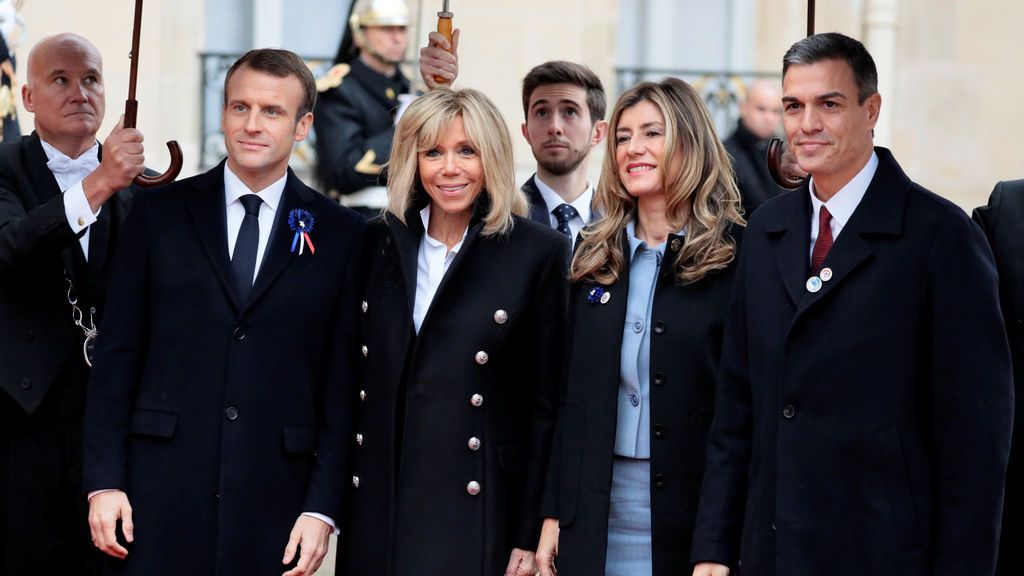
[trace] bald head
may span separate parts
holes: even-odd
[[[781,99],[781,90],[777,81],[757,80],[748,88],[746,98],[740,106],[740,115],[745,126],[757,137],[763,140],[771,137],[780,125],[782,108]]]
[[[42,139],[73,158],[93,145],[104,115],[105,103],[101,56],[93,44],[80,36],[68,33],[43,38],[29,53],[27,67],[27,80],[21,91],[25,109],[34,114],[35,129]]]

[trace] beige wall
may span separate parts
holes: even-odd
[[[175,139],[181,144],[185,161],[183,175],[194,174],[198,159],[199,105],[199,58],[203,33],[203,0],[151,0],[145,4],[137,96],[139,103],[138,127],[147,137],[147,165],[157,170],[165,170],[169,161],[164,141]],[[27,36],[18,50],[20,80],[24,80],[28,53],[31,46],[41,38],[60,32],[75,32],[91,40],[103,54],[106,95],[106,116],[98,138],[105,139],[123,112],[127,97],[134,1],[25,0],[21,13],[27,24]],[[19,115],[22,131],[26,133],[32,130],[32,115],[20,107]]]

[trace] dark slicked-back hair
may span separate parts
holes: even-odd
[[[296,115],[296,121],[313,110],[315,104],[317,91],[315,81],[311,71],[302,59],[294,53],[283,49],[254,49],[246,53],[235,62],[229,69],[225,77],[224,90],[224,106],[228,104],[227,85],[232,76],[241,66],[246,66],[253,70],[280,78],[295,76],[301,83],[304,93],[304,100]]]
[[[526,76],[523,81],[522,96],[524,113],[528,118],[529,112],[530,99],[535,89],[541,86],[557,84],[570,84],[583,88],[586,92],[586,99],[592,122],[603,121],[606,110],[606,98],[603,86],[597,75],[591,70],[585,66],[565,61],[550,61],[534,67]]]
[[[859,41],[839,33],[832,32],[812,35],[801,40],[792,45],[783,58],[783,78],[791,65],[809,65],[828,60],[841,60],[846,62],[852,70],[858,90],[858,100],[861,104],[869,97],[877,92],[878,75],[873,59],[863,44]]]

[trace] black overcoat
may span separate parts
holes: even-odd
[[[656,284],[650,326],[651,487],[653,566],[654,576],[686,574],[704,462],[707,437],[713,413],[716,374],[720,356],[724,323],[735,264],[687,285],[677,282],[670,263],[674,262],[684,239],[670,234]],[[628,298],[629,266],[613,285],[601,286],[589,281],[573,283],[570,294],[570,334],[567,397],[559,412],[554,459],[545,495],[543,515],[560,518],[558,569],[566,574],[595,575],[605,574],[609,508],[620,379],[621,346]],[[589,291],[598,286],[611,295],[606,304],[588,301]],[[629,255],[629,244],[624,232],[622,240],[624,252]]]
[[[351,394],[356,312],[354,264],[365,225],[361,217],[310,189],[289,172],[264,257],[247,302],[238,298],[227,254],[223,163],[211,171],[156,190],[138,193],[114,264],[108,314],[103,325],[87,399],[85,433],[85,490],[123,488],[133,507],[135,539],[126,561],[108,560],[112,573],[152,576],[193,574],[244,575],[282,573],[281,558],[293,524],[303,511],[338,517],[351,428]],[[311,236],[317,251],[290,252],[293,234],[286,223],[291,209],[304,209],[316,217]]]
[[[568,284],[566,277],[568,243],[558,231],[517,216],[508,235],[482,235],[480,220],[472,220],[463,244],[439,286],[417,336],[412,318],[416,285],[418,248],[424,231],[417,206],[406,215],[407,227],[391,214],[371,225],[362,318],[363,372],[358,400],[356,433],[350,443],[356,449],[348,517],[338,561],[340,575],[502,575],[514,547],[533,551],[539,536],[539,509],[557,406]],[[479,494],[470,494],[469,483],[479,483]]]
[[[1015,396],[1015,415],[1017,419],[1014,428],[1010,458],[1006,479],[1006,488],[997,575],[1008,576],[1024,573],[1024,550],[1010,538],[1024,529],[1024,491],[1020,490],[1023,479],[1021,467],[1021,425],[1019,419],[1021,403],[1021,386],[1024,381],[1024,180],[999,182],[993,190],[988,205],[975,210],[974,219],[980,224],[990,243],[999,273],[999,286],[1001,305],[1014,366]]]
[[[753,576],[862,576],[866,574],[934,575],[990,574],[994,571],[1013,406],[1010,357],[1000,313],[993,258],[981,232],[960,208],[910,182],[887,149],[875,148],[880,164],[865,194],[823,262],[834,274],[816,293],[807,290],[811,204],[807,187],[767,202],[754,214],[747,229],[726,328],[719,388],[692,556],[695,561],[712,560],[735,566],[740,559],[743,574]]]

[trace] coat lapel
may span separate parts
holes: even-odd
[[[530,204],[530,218],[535,221],[549,227],[551,226],[550,216],[545,202],[536,184],[536,174],[524,183],[521,189],[526,195]]]
[[[801,302],[806,291],[805,284],[809,271],[810,202],[808,189],[806,184],[789,196],[788,210],[783,211],[766,224],[766,232],[777,239],[776,259],[780,275],[788,293],[794,304]]]
[[[28,168],[27,173],[38,206],[43,204],[62,194],[59,186],[53,174],[47,167],[48,160],[37,133],[33,133],[22,141],[23,153]],[[84,275],[81,263],[84,263],[84,254],[77,239],[62,251],[62,260],[65,268],[75,286],[82,286]]]
[[[226,221],[226,212],[224,182],[224,161],[219,166],[195,179],[192,192],[187,202],[188,208],[200,242],[210,263],[236,311],[242,308],[231,270],[228,252]]]
[[[445,273],[440,283],[428,309],[421,325],[421,332],[424,325],[427,326],[438,304],[445,295],[447,286],[453,281],[452,278],[458,273],[462,263],[467,259],[467,255],[471,254],[480,240],[481,231],[483,227],[483,222],[471,222],[464,241],[448,269]]]
[[[262,262],[259,267],[249,299],[244,308],[251,307],[267,291],[297,254],[291,251],[292,232],[288,226],[288,216],[292,209],[304,208],[312,212],[311,207],[315,200],[315,192],[303,185],[289,167],[287,180],[275,218],[274,226],[271,232]],[[315,242],[315,224],[311,236]]]
[[[414,308],[417,278],[418,256],[419,245],[424,232],[418,211],[409,210],[406,215],[405,225],[389,212],[386,216],[389,232],[395,243],[402,276],[409,313],[409,318],[412,318]]]

